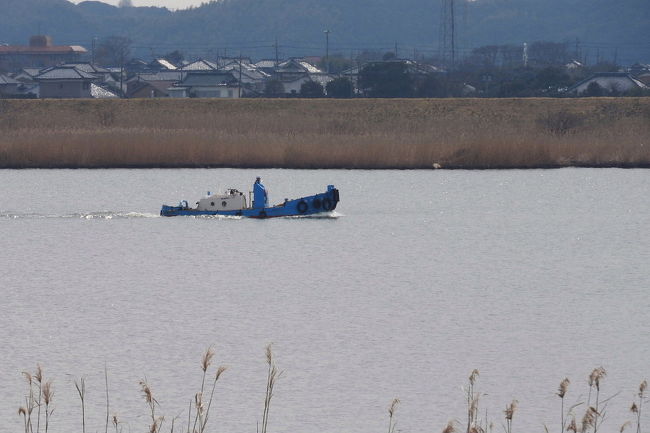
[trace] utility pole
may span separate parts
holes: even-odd
[[[454,4],[454,0],[450,0],[450,15],[451,23],[450,21],[451,27],[451,62],[452,70],[455,66],[455,19]]]
[[[276,34],[274,47],[275,51],[275,68],[279,67],[278,66],[279,61],[278,48],[278,39]]]
[[[456,50],[456,25],[455,0],[441,0],[441,12],[440,39],[439,48],[442,61],[449,67],[453,69],[455,64]]]
[[[327,29],[323,31],[325,33],[326,39],[326,71],[328,75],[330,71],[329,52],[329,34],[332,32],[328,29]]]
[[[399,59],[398,52],[398,44],[396,40],[394,46],[394,52],[396,60],[398,57]]]
[[[239,71],[238,90],[238,98],[241,98],[242,88],[241,79],[242,81],[242,55],[240,50],[239,59]]]
[[[95,35],[92,39],[91,59],[91,62],[94,66],[95,62],[95,58],[96,42],[97,38]]]
[[[523,66],[526,67],[528,66],[528,46],[526,42],[524,42],[523,47]]]

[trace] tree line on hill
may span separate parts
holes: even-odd
[[[195,57],[209,57],[228,50],[259,58],[273,56],[277,39],[282,57],[311,55],[316,51],[325,51],[325,37],[322,30],[328,29],[331,52],[347,53],[374,47],[385,51],[396,44],[399,50],[398,57],[404,57],[404,51],[416,51],[429,55],[440,48],[440,41],[447,38],[440,0],[356,0],[352,2],[345,0],[224,0],[207,2],[198,7],[175,11],[154,7],[130,7],[128,0],[122,3],[122,8],[95,1],[84,1],[76,5],[65,0],[4,0],[0,21],[0,43],[24,44],[32,34],[40,33],[52,35],[58,43],[90,46],[94,37],[100,38],[115,35],[131,38],[138,53],[162,53],[180,48]],[[644,61],[650,57],[650,47],[645,43],[650,13],[646,0],[571,0],[511,0],[456,0],[457,10],[455,25],[456,48],[460,57],[468,55],[473,47],[499,45],[537,40],[567,41],[578,46],[590,58],[588,63],[597,63],[599,57],[617,58],[624,62]]]

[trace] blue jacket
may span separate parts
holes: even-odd
[[[255,182],[253,188],[253,207],[261,209],[268,206],[268,198],[266,190],[264,186],[261,182]]]

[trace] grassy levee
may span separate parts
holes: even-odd
[[[224,100],[205,99],[115,100],[0,100],[0,168],[189,167],[243,167],[404,169],[413,168],[524,168],[578,166],[650,167],[650,98],[531,99],[354,99],[350,100],[260,99]]]

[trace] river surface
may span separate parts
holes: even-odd
[[[466,420],[464,386],[472,369],[479,369],[480,417],[494,423],[494,432],[502,432],[504,406],[518,399],[512,432],[557,432],[560,428],[560,399],[554,394],[564,376],[571,380],[565,406],[586,400],[590,370],[601,365],[608,371],[601,383],[601,401],[611,395],[602,432],[619,431],[642,379],[650,379],[650,170],[588,169],[482,171],[193,170],[0,170],[0,421],[0,432],[24,432],[18,411],[28,390],[21,372],[43,366],[46,379],[53,379],[54,394],[49,432],[81,432],[81,406],[73,381],[86,377],[86,432],[104,432],[106,414],[104,368],[108,371],[110,414],[116,413],[124,432],[146,432],[149,412],[137,381],[146,378],[158,403],[155,415],[164,415],[167,433],[175,416],[175,431],[186,431],[188,405],[202,385],[201,355],[211,345],[216,353],[206,382],[211,383],[217,364],[229,366],[217,384],[206,432],[255,433],[262,416],[267,371],[265,346],[272,341],[277,367],[284,372],[274,388],[268,433],[379,433],[388,431],[388,408],[393,398],[402,400],[395,413],[396,433],[439,433],[449,419]],[[198,200],[205,192],[234,187],[247,192],[258,174],[268,188],[271,202],[322,191],[331,182],[340,189],[342,201],[334,214],[324,218],[294,218],[261,220],[226,218],[158,217],[159,205]],[[580,420],[584,404],[574,411]],[[647,410],[642,422],[650,426]]]

